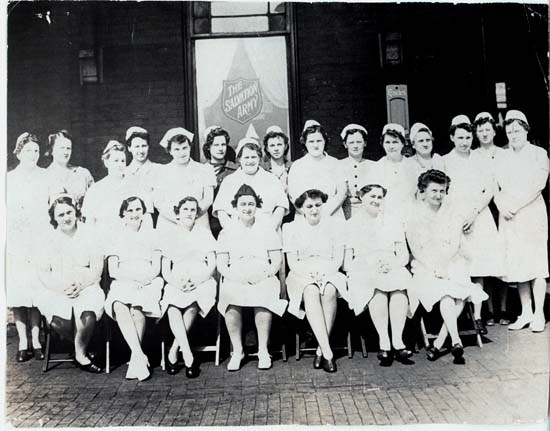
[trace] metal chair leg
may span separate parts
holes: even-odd
[[[296,349],[296,353],[295,360],[298,361],[300,360],[300,337],[298,332],[296,332],[295,339]]]
[[[360,338],[362,353],[363,358],[367,358],[368,357],[368,353],[366,347],[365,339],[363,335],[361,333],[359,336]]]

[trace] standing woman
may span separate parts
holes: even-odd
[[[348,124],[342,131],[340,135],[344,146],[348,152],[348,157],[338,162],[342,171],[342,175],[346,180],[346,198],[342,206],[346,219],[351,218],[354,214],[358,212],[362,204],[361,197],[360,187],[367,183],[367,178],[374,166],[374,162],[363,157],[367,142],[367,131],[363,126],[355,124]]]
[[[19,346],[16,358],[17,362],[23,362],[32,358],[43,359],[42,348],[39,338],[40,322],[40,313],[34,303],[35,291],[39,285],[39,280],[35,277],[36,251],[35,237],[48,229],[47,218],[47,187],[45,171],[37,165],[40,154],[38,141],[35,135],[25,132],[18,137],[13,151],[19,162],[16,168],[9,172],[6,177],[7,189],[7,221],[6,268],[7,306],[12,308],[19,340]],[[32,344],[27,341],[27,325],[30,321],[31,328]]]
[[[279,271],[282,259],[281,244],[279,237],[269,222],[256,217],[257,209],[263,206],[262,200],[249,185],[243,184],[236,192],[232,204],[236,211],[236,220],[222,230],[218,239],[217,261],[219,271],[223,277],[220,287],[218,310],[224,317],[231,341],[233,353],[227,367],[229,371],[239,371],[244,355],[242,337],[242,307],[253,307],[258,339],[258,369],[268,369],[273,365],[267,349],[272,320],[272,312],[282,317],[288,302],[280,298],[280,284],[275,275]]]
[[[522,307],[522,311],[517,320],[508,327],[511,331],[521,329],[528,325],[533,332],[542,332],[545,326],[544,305],[546,286],[545,279],[548,275],[548,217],[545,203],[541,194],[547,183],[549,172],[549,160],[545,150],[530,143],[528,139],[529,125],[524,114],[516,110],[509,110],[506,115],[504,124],[510,147],[499,161],[497,168],[497,180],[500,190],[495,197],[495,202],[499,210],[499,227],[504,240],[506,270],[503,279],[508,282],[517,284]],[[534,313],[532,306],[531,291],[534,302]]]
[[[440,171],[445,172],[445,164],[443,158],[438,154],[433,152],[433,135],[431,130],[424,123],[414,123],[410,130],[409,137],[416,154],[410,158],[414,173],[414,177],[417,178],[424,172],[430,169],[440,170]]]
[[[191,158],[191,147],[194,134],[181,127],[176,127],[167,131],[159,143],[171,157],[172,161],[160,168],[153,188],[153,202],[159,213],[157,228],[163,232],[177,232],[177,221],[173,209],[181,199],[187,196],[192,196],[196,198],[199,204],[200,212],[197,219],[198,226],[209,227],[208,216],[208,210],[212,203],[214,194],[214,189],[217,184],[214,170],[211,165],[198,163]]]
[[[480,112],[475,118],[474,123],[476,136],[480,146],[474,152],[478,153],[482,161],[484,172],[490,172],[493,179],[496,183],[496,169],[501,158],[505,156],[505,150],[495,145],[496,128],[496,124],[491,114],[487,112]],[[499,309],[497,314],[500,316],[499,323],[506,326],[510,323],[507,311],[507,307],[508,285],[503,283],[501,288],[499,286],[500,294]],[[494,324],[494,316],[493,293],[496,293],[494,289],[488,289],[486,285],[485,288],[489,295],[489,299],[487,303],[490,316],[487,322],[488,326]],[[496,216],[496,207],[492,212],[494,219]],[[490,205],[489,210],[493,209]]]
[[[444,157],[447,175],[453,180],[449,190],[449,200],[464,217],[463,230],[465,235],[464,244],[470,255],[470,274],[473,282],[478,283],[483,287],[484,283],[484,277],[498,277],[504,275],[502,246],[495,222],[488,206],[495,193],[495,186],[494,179],[479,153],[471,150],[473,139],[474,127],[466,115],[458,115],[452,119],[450,130],[450,138],[456,147]],[[482,336],[488,332],[481,317],[481,303],[474,305],[474,316],[477,328]]]
[[[120,208],[119,215],[122,220],[122,227],[111,241],[108,251],[108,265],[109,275],[113,279],[105,304],[105,312],[113,319],[117,321],[122,334],[131,350],[131,357],[126,378],[144,380],[149,377],[149,362],[141,346],[146,324],[145,316],[161,317],[160,302],[164,282],[160,276],[161,266],[161,252],[158,246],[154,230],[144,227],[145,203],[138,197],[133,196],[123,200]]]
[[[395,350],[394,354],[397,359],[403,362],[412,356],[412,351],[405,348],[402,335],[406,320],[409,303],[406,291],[411,283],[411,276],[405,267],[409,261],[409,254],[406,243],[403,225],[391,214],[382,210],[386,189],[379,185],[366,185],[360,189],[363,206],[347,224],[348,232],[344,261],[344,268],[348,275],[348,288],[349,302],[356,315],[360,315],[368,305],[371,316],[379,337],[380,350],[378,356],[381,366],[390,366],[393,358],[392,344]],[[388,327],[391,323],[391,343]]]
[[[72,139],[68,131],[64,130],[60,130],[55,133],[50,134],[48,139],[49,147],[47,154],[52,155],[52,162],[46,170],[48,176],[49,194],[57,192],[64,189],[73,198],[76,205],[81,208],[84,197],[87,191],[93,184],[94,180],[87,168],[71,165],[70,161],[72,153]]]
[[[280,127],[275,125],[268,128],[263,139],[264,151],[264,156],[262,166],[265,170],[275,175],[281,182],[286,192],[288,184],[288,173],[292,163],[291,161],[287,159],[290,146],[288,136],[286,136]]]
[[[343,219],[342,205],[346,197],[346,185],[337,159],[328,155],[324,150],[328,141],[328,135],[323,127],[316,120],[306,120],[300,139],[301,144],[306,148],[307,154],[293,163],[288,176],[288,194],[291,202],[295,202],[304,190],[316,189],[321,191],[327,195],[327,201],[323,208],[327,216],[336,216]]]
[[[189,379],[199,376],[199,366],[192,354],[187,335],[198,313],[204,318],[216,302],[216,281],[213,277],[216,266],[215,254],[216,242],[208,229],[195,225],[199,211],[198,202],[194,197],[185,197],[173,208],[178,224],[178,231],[176,235],[169,235],[164,238],[162,244],[162,274],[167,283],[165,287],[161,305],[163,313],[167,311],[170,327],[175,337],[167,358],[167,374],[177,374],[177,349],[181,349],[186,368],[186,375]]]
[[[220,187],[219,192],[213,205],[213,215],[218,218],[221,226],[225,229],[238,214],[238,209],[233,205],[234,197],[242,185],[246,184],[253,188],[255,192],[262,201],[262,206],[257,208],[256,217],[266,222],[275,230],[279,229],[284,215],[288,212],[289,203],[282,184],[274,175],[264,170],[260,165],[262,154],[258,141],[252,138],[245,137],[239,141],[237,148],[237,157],[240,167],[236,172],[225,178]]]
[[[448,204],[446,195],[452,180],[444,173],[437,170],[428,170],[418,178],[418,194],[419,204],[407,222],[406,236],[413,258],[411,265],[413,276],[413,282],[409,290],[409,295],[417,299],[429,313],[437,302],[444,323],[432,346],[427,349],[428,360],[435,361],[441,356],[441,349],[448,335],[451,337],[454,364],[464,364],[464,351],[457,327],[457,320],[463,309],[465,301],[479,303],[488,298],[480,286],[471,282],[468,267],[467,252],[463,247],[463,216],[457,213],[457,207]]]
[[[301,319],[306,315],[318,343],[313,365],[315,369],[323,368],[327,372],[331,373],[337,370],[332,349],[329,343],[329,338],[336,316],[338,295],[346,297],[346,278],[339,270],[343,263],[344,251],[344,232],[343,221],[329,216],[330,212],[323,209],[329,199],[325,193],[319,190],[311,189],[299,194],[294,204],[298,214],[293,222],[283,225],[283,244],[290,270],[286,280],[289,299],[289,312]]]
[[[72,197],[67,194],[62,194],[54,198],[49,210],[50,222],[54,229],[48,232],[43,243],[42,256],[37,267],[39,277],[42,282],[43,290],[39,296],[39,308],[53,328],[61,335],[69,334],[68,339],[72,337],[71,321],[74,313],[75,329],[74,338],[75,364],[83,370],[93,373],[101,373],[102,369],[93,363],[86,351],[93,333],[97,320],[101,318],[104,308],[105,296],[98,283],[103,269],[103,256],[95,245],[96,241],[91,231],[78,222],[79,210]]]

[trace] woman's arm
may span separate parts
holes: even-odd
[[[212,204],[213,203],[214,193],[214,187],[212,186],[207,186],[203,188],[203,197],[199,202],[200,214],[197,216],[201,216],[206,213]]]
[[[410,258],[409,251],[408,251],[406,243],[403,241],[397,241],[399,242],[395,242],[395,246],[396,264],[400,267],[405,267],[409,262]]]
[[[161,270],[161,250],[154,250],[152,255],[151,262],[151,267],[149,273],[141,280],[137,280],[144,284],[148,284],[160,274]]]
[[[344,261],[344,254],[345,250],[343,245],[339,245],[341,246],[336,246],[334,247],[334,251],[333,260],[337,266],[337,271],[343,265]]]
[[[172,272],[172,260],[165,256],[162,256],[161,261],[161,274],[164,280],[169,284],[180,287],[181,281],[173,277]]]
[[[527,173],[530,177],[530,181],[526,183],[526,187],[521,195],[513,198],[511,202],[511,212],[515,214],[538,198],[547,183],[550,169],[548,156],[547,156],[545,151],[544,154],[538,154],[532,166],[529,166],[529,170]],[[540,149],[542,153],[544,150]]]
[[[213,275],[216,267],[216,254],[212,251],[207,254],[205,258],[206,262],[206,267],[202,270],[200,275],[196,277],[193,281],[196,285],[199,285],[210,279]]]
[[[285,215],[286,209],[282,207],[278,206],[274,208],[272,215],[274,230],[278,230],[281,226],[284,215]]]
[[[217,216],[219,221],[222,228],[226,228],[230,223],[231,221],[231,217],[226,211],[222,210],[218,210],[217,212]]]
[[[347,188],[345,183],[339,183],[336,188],[336,195],[330,196],[325,205],[326,211],[327,209],[328,214],[333,215],[340,209],[346,197],[347,193]]]
[[[272,276],[278,273],[280,269],[282,260],[282,254],[281,250],[269,250],[268,253],[269,265],[267,269],[267,274],[268,276]]]
[[[354,249],[350,247],[346,247],[344,250],[344,257],[343,270],[347,273],[350,269],[355,256],[354,255]]]
[[[86,272],[82,280],[79,280],[82,286],[85,287],[89,286],[93,284],[99,283],[103,269],[104,265],[104,261],[103,256],[99,255],[95,255],[90,258],[90,265]]]
[[[217,268],[221,275],[225,277],[226,278],[231,278],[229,263],[229,253],[227,252],[216,253],[216,264]]]

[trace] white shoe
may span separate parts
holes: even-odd
[[[137,379],[140,381],[146,380],[150,376],[149,365],[148,359],[146,355],[139,356],[135,355],[132,355],[129,364],[126,376],[126,379]]]
[[[533,321],[534,317],[532,313],[526,315],[523,314],[519,316],[517,320],[509,325],[508,324],[508,329],[511,330],[520,330],[524,328],[528,325]]]
[[[258,369],[263,370],[267,370],[271,368],[272,367],[272,363],[271,356],[266,352],[261,352],[263,353],[258,352]]]
[[[241,367],[241,363],[245,356],[243,352],[239,354],[235,354],[235,352],[233,352],[227,366],[227,370],[230,371],[238,371]]]
[[[529,327],[531,331],[536,333],[544,331],[546,322],[544,316],[540,316],[533,319],[529,325]]]

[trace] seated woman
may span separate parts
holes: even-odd
[[[347,222],[348,232],[344,261],[344,267],[348,275],[348,300],[356,315],[361,314],[367,306],[379,337],[380,350],[378,356],[381,366],[390,366],[392,362],[391,348],[393,344],[396,360],[405,361],[412,356],[412,351],[405,348],[402,336],[408,309],[408,298],[406,292],[411,282],[411,276],[405,267],[409,261],[409,254],[407,249],[403,225],[396,220],[390,213],[384,213],[383,206],[386,189],[379,185],[370,184],[360,188],[360,195],[363,205],[358,214]],[[388,324],[390,322],[392,335],[390,340]]]
[[[408,294],[415,296],[429,313],[437,302],[443,319],[443,325],[437,338],[427,352],[428,360],[435,361],[440,355],[440,350],[449,334],[453,345],[451,351],[454,357],[454,364],[464,364],[462,343],[458,333],[457,320],[463,309],[465,301],[480,303],[488,297],[480,286],[471,282],[469,276],[469,268],[466,254],[462,245],[462,234],[463,218],[452,205],[446,204],[445,200],[451,180],[443,172],[436,170],[429,170],[419,176],[418,183],[418,194],[420,202],[406,227],[406,237],[414,259],[411,264],[413,275],[413,282]]]
[[[103,370],[93,363],[87,353],[87,348],[93,333],[96,322],[102,315],[105,296],[98,283],[103,269],[103,259],[95,244],[96,242],[86,227],[78,223],[79,212],[76,202],[67,194],[61,194],[54,198],[49,210],[50,222],[54,229],[44,238],[41,258],[38,264],[38,275],[43,285],[43,289],[37,296],[38,307],[54,330],[62,336],[72,337],[71,320],[74,311],[76,333],[74,334],[75,364],[83,370],[93,373],[99,373]]]
[[[243,184],[237,191],[231,204],[236,212],[236,222],[231,224],[219,233],[217,254],[218,270],[223,277],[220,287],[218,307],[219,312],[224,315],[233,350],[232,356],[227,367],[230,372],[239,370],[244,357],[242,337],[242,307],[254,307],[254,316],[258,337],[258,368],[263,370],[272,367],[271,359],[267,348],[273,313],[282,316],[287,306],[287,301],[280,298],[280,284],[275,274],[279,271],[282,259],[280,240],[269,220],[256,220],[256,210],[262,206],[262,202],[252,187]]]
[[[337,368],[329,341],[329,336],[333,326],[336,314],[338,293],[346,296],[346,277],[338,271],[343,262],[344,250],[343,229],[342,222],[330,216],[330,210],[324,211],[328,196],[320,190],[310,189],[300,194],[295,203],[299,216],[291,223],[283,225],[283,244],[290,270],[286,281],[289,300],[289,312],[301,319],[307,317],[319,345],[314,361],[314,369],[322,368],[328,373],[336,372]]]
[[[195,224],[199,212],[198,201],[193,196],[183,198],[174,209],[179,228],[176,235],[170,235],[165,237],[162,243],[162,274],[167,283],[161,303],[161,310],[168,313],[169,324],[175,339],[168,353],[167,372],[172,375],[177,373],[177,359],[178,349],[181,349],[186,367],[186,376],[193,379],[199,375],[199,368],[198,363],[194,358],[188,340],[187,335],[198,313],[204,318],[216,302],[216,282],[213,276],[216,265],[215,257],[216,243],[210,231]]]
[[[126,378],[144,380],[149,377],[148,360],[141,347],[141,343],[145,328],[145,316],[160,317],[160,301],[163,285],[163,280],[159,275],[161,267],[161,253],[155,242],[155,230],[143,227],[144,223],[145,203],[136,196],[125,199],[122,203],[119,214],[123,222],[123,227],[112,240],[111,248],[108,254],[108,265],[109,275],[113,280],[105,304],[105,312],[118,323],[121,332],[131,350],[131,357]]]

